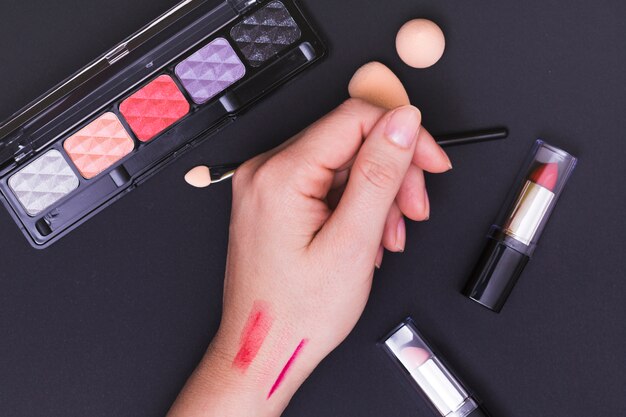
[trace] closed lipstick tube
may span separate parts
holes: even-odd
[[[463,292],[471,299],[496,312],[500,311],[527,263],[535,250],[539,239],[552,213],[558,199],[577,162],[576,158],[562,150],[538,140],[534,145],[510,194],[496,223],[492,226],[488,235],[487,244],[480,257]]]
[[[434,352],[417,329],[412,318],[408,318],[380,342],[381,345],[422,396],[432,407],[437,414],[443,417],[488,417],[486,411],[481,407],[478,399],[470,393],[463,384]]]

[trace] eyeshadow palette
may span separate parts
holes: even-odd
[[[325,46],[299,6],[292,0],[226,0],[218,3],[206,0],[186,0],[0,125],[0,198],[33,247],[45,248],[142,183],[168,163],[236,119],[238,115],[265,95],[313,64],[325,55]]]

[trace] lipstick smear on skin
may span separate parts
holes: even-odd
[[[302,350],[308,342],[308,339],[303,339],[299,344],[287,362],[278,376],[269,393],[266,399],[270,399],[275,392],[280,386],[286,377],[288,372],[297,358],[300,354]]]
[[[261,348],[271,328],[273,321],[268,303],[260,301],[256,301],[253,306],[241,335],[240,343],[238,352],[233,361],[232,367],[239,369],[241,372],[245,372],[254,360]]]

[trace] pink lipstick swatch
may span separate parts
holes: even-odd
[[[294,352],[280,373],[278,377],[272,387],[267,397],[268,400],[279,387],[285,378],[287,373],[300,353],[301,351],[308,342],[308,339],[303,339],[296,348]]]
[[[273,319],[269,312],[269,306],[264,302],[256,301],[249,316],[246,324],[242,332],[239,349],[232,366],[244,372],[245,372],[255,358],[268,334],[272,325]]]

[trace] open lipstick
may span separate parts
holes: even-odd
[[[464,291],[465,295],[493,311],[500,311],[536,247],[538,241],[560,195],[576,164],[577,159],[564,151],[538,140],[533,147],[513,190],[497,222],[492,227],[488,236],[488,242],[478,262]]]
[[[478,399],[472,395],[462,383],[445,364],[433,351],[418,330],[411,318],[408,318],[398,326],[385,338],[381,341],[381,345],[408,378],[412,384],[440,416],[451,417],[488,417],[486,411],[482,408]]]

